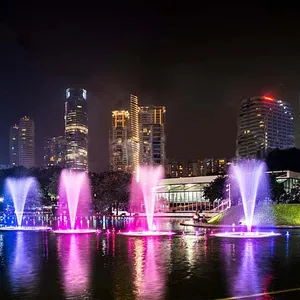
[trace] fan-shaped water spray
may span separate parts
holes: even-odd
[[[85,233],[94,232],[96,231],[88,228],[82,229],[75,229],[76,225],[76,218],[79,213],[83,213],[88,212],[91,202],[90,187],[88,175],[86,172],[79,172],[67,169],[66,169],[61,172],[59,186],[59,208],[58,212],[59,216],[63,214],[63,211],[67,211],[69,219],[70,227],[64,229],[60,228],[54,232],[59,233]]]
[[[6,192],[7,194],[11,196],[14,205],[14,209],[17,221],[17,225],[18,227],[22,226],[23,215],[24,211],[25,204],[30,190],[34,188],[36,193],[37,193],[37,183],[35,178],[31,177],[26,177],[28,178],[7,178],[5,182]]]
[[[155,196],[153,192],[154,188],[158,185],[160,181],[163,177],[164,172],[162,166],[139,166],[139,176],[138,181],[134,177],[131,186],[131,207],[140,208],[144,208],[146,214],[147,222],[147,228],[145,228],[141,231],[135,231],[133,230],[122,234],[126,235],[135,236],[149,236],[153,235],[157,236],[162,235],[171,235],[174,233],[170,231],[166,232],[162,231],[156,231],[155,225],[153,221],[154,217],[155,203]]]
[[[266,166],[264,162],[253,160],[246,160],[232,166],[232,171],[233,175],[237,181],[241,196],[243,205],[245,219],[246,219],[247,230],[251,231],[255,206],[256,203],[258,190],[260,183],[265,182],[266,173]]]

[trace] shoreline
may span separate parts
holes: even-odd
[[[245,229],[246,226],[244,225],[236,225],[234,226],[225,224],[221,225],[216,225],[207,223],[203,223],[199,222],[194,224],[192,223],[181,222],[180,225],[182,226],[186,226],[198,228],[218,229],[226,228],[237,229]],[[252,228],[267,229],[300,229],[300,225],[269,225],[265,226],[252,226]]]

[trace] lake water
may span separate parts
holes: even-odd
[[[261,295],[249,296],[270,291],[277,291],[300,288],[300,231],[291,231],[288,238],[283,230],[281,236],[254,240],[227,239],[210,236],[208,232],[201,231],[204,235],[196,236],[193,228],[188,229],[185,235],[181,235],[183,227],[178,224],[178,220],[162,219],[158,221],[160,228],[174,229],[179,235],[163,237],[130,237],[116,234],[64,235],[56,235],[52,233],[17,232],[0,232],[0,299],[128,299],[219,299],[235,296],[247,296],[243,299],[300,299],[300,291],[291,291],[265,296]]]

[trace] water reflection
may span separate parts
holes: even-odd
[[[82,298],[90,296],[89,292],[90,286],[91,269],[90,260],[91,252],[90,254],[89,238],[91,238],[87,235],[62,235],[58,237],[58,249],[60,261],[61,271],[63,275],[63,282],[65,293],[67,298],[71,297]]]
[[[23,232],[17,232],[16,235],[15,244],[12,251],[11,257],[12,259],[9,264],[9,272],[12,289],[14,293],[21,292],[26,292],[27,289],[34,290],[39,284],[38,280],[39,268],[39,258],[38,248],[36,243],[36,238]]]
[[[264,246],[260,244],[256,244],[257,241],[250,240],[246,240],[236,244],[225,244],[225,252],[224,263],[226,267],[227,275],[227,283],[229,287],[229,292],[231,297],[239,297],[249,295],[255,295],[263,293],[267,293],[268,289],[270,286],[272,278],[268,274],[268,261],[262,260],[261,257],[265,251]],[[255,298],[258,299],[274,299],[267,295],[262,298]],[[272,251],[272,240],[271,243],[271,247],[270,251]]]
[[[134,289],[137,299],[165,299],[166,281],[166,273],[168,269],[168,258],[170,255],[170,248],[167,243],[158,243],[159,239],[158,239],[152,237],[144,239],[129,239],[128,250],[129,255],[132,255],[133,259],[133,277]],[[164,244],[165,247],[161,246]]]
[[[3,266],[4,262],[4,249],[3,236],[4,235],[0,234],[0,269],[2,264]]]

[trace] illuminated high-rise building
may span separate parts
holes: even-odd
[[[19,127],[16,123],[15,125],[11,126],[10,130],[9,145],[9,164],[11,167],[20,165],[19,164]]]
[[[68,88],[66,91],[65,114],[65,136],[67,145],[66,148],[66,153],[65,162],[66,168],[68,168],[80,171],[87,171],[88,167],[88,126],[87,103],[87,92],[85,89],[77,88]]]
[[[270,150],[278,148],[279,149],[284,149],[294,147],[294,131],[293,110],[291,106],[286,102],[268,97],[265,96],[261,97],[253,97],[242,101],[239,114],[237,136],[237,149],[236,153],[238,157],[253,157],[257,156],[261,157],[265,157]]]
[[[59,136],[57,137],[48,138],[45,140],[44,147],[44,166],[47,167],[52,167],[57,166],[63,168],[65,167],[66,144],[66,141],[64,136]]]
[[[165,165],[165,157],[166,159],[165,150],[165,116],[166,110],[164,106],[154,106],[141,106],[139,109],[139,124],[140,138],[139,136],[140,144],[140,163],[148,165]]]
[[[131,146],[131,154],[132,158],[131,167],[132,172],[134,173],[138,181],[139,178],[138,169],[138,167],[140,163],[140,144],[139,123],[139,114],[138,97],[132,94],[130,96],[130,130],[131,140],[130,138]]]
[[[18,144],[19,146],[19,165],[27,168],[34,167],[35,165],[35,125],[33,120],[26,116],[22,118],[21,118],[19,122],[19,130],[18,128],[19,134]]]
[[[125,110],[113,110],[112,113],[112,127],[109,133],[109,141],[110,163],[110,171],[124,171],[126,172],[130,170],[129,153],[130,153],[129,134],[130,128],[129,115],[129,111]]]

